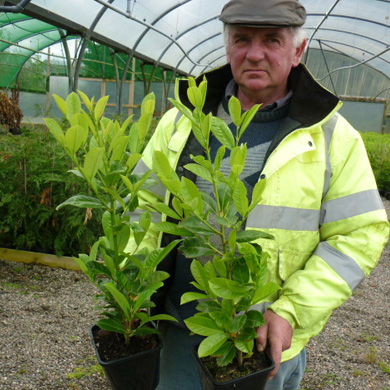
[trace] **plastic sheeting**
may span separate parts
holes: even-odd
[[[29,56],[60,41],[59,27],[68,35],[86,37],[109,46],[116,50],[129,56],[135,56],[179,73],[197,75],[206,70],[220,66],[226,62],[222,31],[222,24],[217,18],[226,0],[111,0],[111,2],[103,0],[31,0],[22,14],[0,13],[0,62],[2,70],[0,77],[12,79]],[[383,0],[301,0],[307,9],[308,17],[305,26],[308,33],[309,42],[308,57],[311,50],[319,50],[341,54],[350,60],[346,66],[339,63],[331,69],[324,59],[322,74],[324,78],[350,68],[357,67],[359,63],[365,64],[382,73],[386,78],[390,78],[390,2]],[[17,4],[20,0],[6,0],[5,5]],[[96,19],[101,11],[101,17]]]

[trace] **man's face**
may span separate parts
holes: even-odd
[[[285,96],[287,92],[287,82],[291,69],[299,64],[304,51],[305,43],[300,47],[295,47],[292,33],[290,29],[284,28],[254,28],[241,26],[231,25],[229,32],[227,51],[227,55],[233,74],[235,80],[239,87],[239,98],[243,98],[253,103],[263,103],[268,104]]]

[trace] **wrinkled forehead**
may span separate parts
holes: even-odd
[[[285,37],[292,36],[292,29],[289,27],[265,27],[261,28],[251,27],[235,24],[230,24],[225,26],[227,30],[229,37],[248,36],[272,36]]]

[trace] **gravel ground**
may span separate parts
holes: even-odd
[[[68,389],[99,390],[108,389],[108,384],[96,359],[88,330],[98,319],[93,309],[95,288],[82,273],[78,272],[0,260],[0,390],[57,389]],[[308,344],[308,366],[301,390],[390,390],[390,245],[388,245],[379,265],[370,277],[359,288],[352,299],[335,312],[324,331]],[[386,208],[390,213],[390,201],[384,200]]]

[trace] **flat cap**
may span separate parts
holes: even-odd
[[[305,23],[306,17],[306,11],[303,5],[297,0],[230,0],[223,8],[219,18],[223,22],[229,24],[236,24],[254,27],[284,27],[301,26]]]

